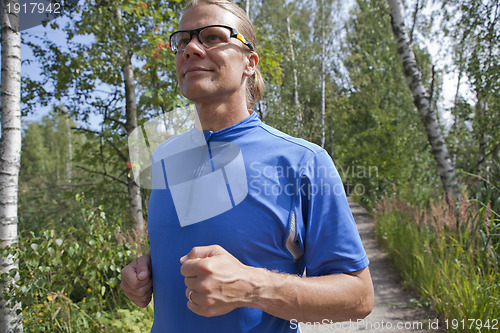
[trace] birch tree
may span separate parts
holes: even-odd
[[[422,75],[418,67],[416,60],[404,22],[403,8],[400,0],[388,0],[391,16],[391,22],[394,38],[395,38],[407,81],[413,96],[414,103],[418,110],[426,132],[427,138],[432,150],[433,155],[442,184],[445,191],[449,196],[456,197],[459,195],[455,168],[450,158],[443,134],[439,125],[435,110],[433,109],[430,94],[424,86],[422,80]]]
[[[320,10],[321,12],[321,115],[320,120],[321,134],[320,145],[323,149],[325,146],[325,112],[325,70],[326,53],[325,48],[326,48],[325,27],[325,7],[324,0],[321,0]]]
[[[359,198],[367,205],[372,205],[379,197],[393,193],[395,187],[407,197],[417,200],[424,198],[430,192],[434,193],[440,191],[440,182],[425,135],[421,135],[425,130],[420,120],[409,89],[404,89],[406,81],[392,33],[388,5],[386,0],[357,0],[349,14],[350,18],[345,26],[346,38],[339,53],[345,55],[342,61],[348,76],[348,94],[342,91],[327,94],[327,147],[333,146],[333,156],[344,181],[349,180],[353,193],[364,193]],[[429,58],[424,52],[417,52],[424,70],[428,68]],[[369,172],[357,172],[361,170]]]
[[[137,105],[135,89],[134,76],[132,62],[132,55],[127,42],[127,38],[123,24],[122,9],[116,3],[114,9],[116,16],[118,25],[117,28],[121,46],[121,66],[125,92],[125,110],[126,118],[125,127],[128,137],[137,127]],[[145,230],[145,224],[143,214],[141,194],[139,185],[136,182],[134,177],[128,177],[128,188],[129,204],[131,216],[135,223],[137,231],[142,235]]]
[[[298,84],[297,63],[295,55],[295,49],[293,44],[292,35],[290,24],[290,17],[287,16],[285,20],[286,24],[288,43],[292,65],[293,81],[293,90],[294,106],[297,110],[297,124],[300,129],[303,121],[301,105],[299,98],[299,88]]]
[[[18,178],[20,166],[21,138],[20,84],[21,74],[21,41],[19,25],[19,17],[13,12],[9,12],[7,8],[13,8],[13,4],[18,4],[17,0],[2,1],[0,15],[1,37],[1,54],[2,58],[1,69],[1,127],[0,150],[0,247],[13,246],[17,241],[17,229],[18,217],[17,212],[18,190]],[[0,332],[22,332],[22,318],[21,305],[10,300],[5,300],[4,295],[0,295]],[[1,272],[0,283],[2,291],[8,290],[18,277],[17,273],[11,274],[17,271],[18,265],[13,256],[0,256],[0,266]]]

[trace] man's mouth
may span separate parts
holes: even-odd
[[[208,72],[209,70],[203,67],[199,66],[191,66],[193,67],[188,67],[184,73],[184,76],[189,75],[197,74],[205,72]]]

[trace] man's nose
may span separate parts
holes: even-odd
[[[205,49],[201,42],[196,34],[193,34],[190,40],[186,46],[184,50],[184,55],[185,57],[189,57],[190,55],[195,54],[199,56],[203,56],[205,53]]]

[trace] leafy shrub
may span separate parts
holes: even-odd
[[[123,319],[125,312],[135,313],[144,312],[136,317],[151,322],[152,312],[132,308],[132,303],[128,301],[119,287],[121,279],[120,269],[137,257],[140,245],[133,237],[123,237],[121,227],[121,221],[108,221],[101,205],[95,209],[83,200],[83,196],[77,195],[77,200],[81,205],[81,214],[85,224],[80,228],[69,226],[61,226],[35,232],[31,231],[21,231],[17,248],[7,248],[2,250],[3,254],[14,252],[19,261],[19,280],[15,289],[9,291],[9,296],[23,305],[24,331],[32,332],[126,332],[125,328],[115,325],[114,321]]]

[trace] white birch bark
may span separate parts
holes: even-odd
[[[133,69],[128,47],[125,36],[125,32],[122,28],[122,71],[124,79],[126,104],[126,123],[125,125],[128,136],[137,128],[137,109],[135,89]],[[128,188],[129,204],[131,216],[135,223],[137,232],[142,236],[145,231],[145,225],[142,206],[142,200],[140,188],[131,174],[128,178]],[[122,20],[121,8],[117,5],[116,10],[116,14],[119,24],[121,24]]]
[[[296,67],[295,50],[294,50],[289,17],[286,17],[286,25],[289,44],[290,50],[290,54],[293,66],[292,70],[293,76],[293,89],[294,103],[297,110],[297,117],[298,127],[301,128],[302,126],[302,111],[299,98],[298,91],[298,76]]]
[[[20,107],[21,49],[20,44],[21,40],[19,26],[19,16],[7,12],[7,3],[12,9],[17,0],[5,0],[0,5],[1,49],[2,60],[1,67],[2,72],[0,85],[1,97],[1,127],[0,150],[0,247],[8,246],[17,243],[17,229],[18,217],[17,213],[18,193],[18,178],[20,166],[21,138],[21,116]],[[21,309],[21,305],[4,299],[4,295],[0,293],[0,332],[16,333],[23,331],[22,320],[22,314],[17,315],[16,311]],[[18,268],[18,264],[12,256],[0,257],[0,269],[2,273],[7,273],[12,270]],[[1,291],[7,290],[18,277],[0,280]]]
[[[458,187],[455,168],[449,156],[448,150],[434,110],[429,95],[422,82],[422,76],[418,68],[415,56],[411,46],[408,34],[405,27],[404,21],[403,8],[400,0],[388,0],[391,13],[391,21],[394,37],[396,41],[399,55],[401,57],[406,78],[413,96],[414,102],[420,114],[420,117],[424,125],[429,144],[430,144],[440,178],[445,192],[455,198],[459,196]]]

